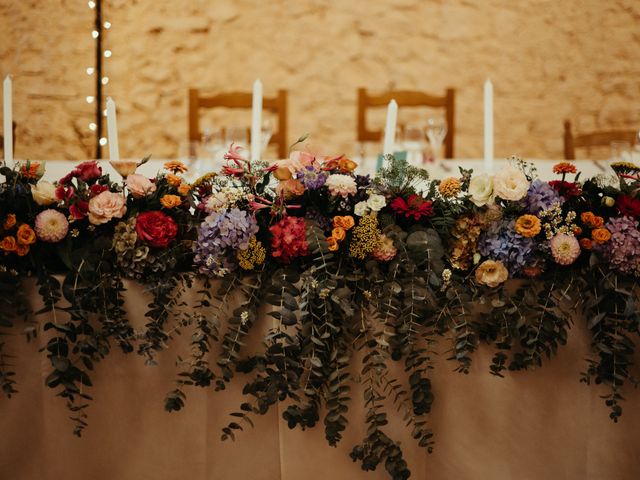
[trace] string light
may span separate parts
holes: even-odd
[[[89,105],[90,104],[94,102],[94,96],[88,96],[86,97],[86,101]]]
[[[97,129],[97,125],[93,122],[92,121],[89,125],[89,129],[92,131],[95,131]]]
[[[105,58],[109,58],[113,55],[112,54],[111,50],[105,50],[104,52],[104,56]]]
[[[96,7],[96,3],[93,1],[88,1],[88,5],[90,9],[94,9]]]
[[[109,78],[107,77],[102,77],[101,81],[103,85],[105,85],[109,82]]]
[[[95,30],[93,30],[92,33],[92,37],[95,39],[97,39],[99,35],[99,32]]]
[[[100,138],[99,142],[101,146],[105,146],[107,143],[107,138],[103,137],[101,138]]]
[[[111,25],[111,23],[107,21],[105,21],[103,25],[105,29],[110,29]]]
[[[95,69],[92,67],[88,67],[86,70],[87,75],[92,75],[94,73]]]

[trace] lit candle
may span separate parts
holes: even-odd
[[[253,85],[252,108],[251,141],[250,147],[251,149],[251,155],[250,157],[252,161],[259,160],[261,156],[262,138],[262,105],[263,101],[262,96],[262,83],[258,78]]]
[[[4,81],[3,88],[3,123],[4,145],[4,155],[5,165],[9,166],[9,163],[13,161],[13,145],[12,106],[12,82],[10,76],[7,76]]]
[[[108,138],[110,160],[119,160],[118,136],[116,120],[116,106],[114,101],[109,97],[106,103],[107,116]]]
[[[492,173],[493,169],[494,153],[493,115],[493,87],[491,81],[487,80],[484,85],[484,167],[486,173]]]
[[[387,113],[383,147],[383,154],[385,155],[392,154],[394,149],[396,129],[397,116],[398,106],[395,100],[392,99],[389,103]]]

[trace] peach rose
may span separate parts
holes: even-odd
[[[165,194],[167,195],[163,195],[160,201],[163,207],[170,209],[178,206],[181,205],[182,201],[180,197],[176,195]]]
[[[333,223],[334,227],[340,227],[344,229],[344,230],[348,230],[352,228],[355,224],[354,220],[352,216],[346,215],[348,216],[335,216],[333,219]]]
[[[295,179],[291,179],[284,181],[280,182],[276,189],[278,193],[283,193],[285,198],[289,199],[303,194],[305,190],[304,186],[299,180]]]
[[[122,218],[126,212],[125,198],[120,194],[108,191],[105,191],[90,199],[89,204],[89,212],[88,217],[91,224],[98,225],[106,223],[113,218]]]
[[[43,206],[47,206],[57,202],[56,193],[55,195],[56,188],[51,182],[42,180],[35,185],[31,185],[31,192],[33,199],[38,205]]]
[[[132,174],[127,177],[126,182],[127,187],[129,191],[134,198],[142,198],[149,194],[153,193],[156,189],[156,185],[150,180],[146,177],[142,175],[138,174]]]
[[[526,196],[529,188],[529,182],[523,172],[513,167],[508,167],[499,171],[494,177],[494,192],[496,196],[505,200],[516,201],[520,200]]]
[[[478,283],[494,288],[507,280],[508,276],[508,272],[502,262],[490,260],[487,260],[478,266],[475,273],[475,277]]]
[[[340,227],[336,227],[332,229],[332,235],[331,235],[336,241],[340,242],[344,240],[346,235],[346,233],[344,229]]]
[[[34,231],[30,226],[26,224],[22,224],[18,229],[16,234],[16,238],[19,244],[26,245],[30,245],[36,242],[36,235]]]

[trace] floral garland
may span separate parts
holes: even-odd
[[[18,318],[34,318],[18,285],[34,276],[47,313],[60,309],[63,298],[67,315],[41,325],[28,325],[27,335],[52,329],[45,351],[51,365],[46,384],[67,400],[78,436],[87,425],[87,389],[94,364],[108,355],[114,342],[126,353],[136,349],[150,364],[180,330],[192,329],[189,359],[181,363],[174,390],[167,394],[164,407],[169,411],[184,408],[189,386],[224,389],[238,371],[252,374],[243,391],[247,397],[222,432],[222,439],[234,438],[253,415],[265,414],[276,402],[288,402],[283,415],[290,428],[312,428],[322,419],[328,444],[337,445],[347,425],[352,381],[363,384],[367,434],[350,454],[367,471],[382,465],[395,480],[410,477],[399,443],[387,435],[383,400],[389,397],[405,417],[417,443],[431,452],[434,437],[427,420],[434,398],[430,381],[435,342],[450,342],[450,358],[459,372],[468,373],[474,351],[482,341],[496,348],[490,369],[492,374],[538,367],[565,342],[576,310],[581,312],[592,335],[592,353],[580,381],[607,386],[604,399],[614,422],[622,415],[623,386],[639,382],[630,372],[640,319],[637,280],[640,275],[640,167],[630,163],[614,163],[612,173],[582,181],[574,165],[565,161],[553,167],[558,180],[538,180],[534,166],[517,159],[493,176],[460,169],[460,176],[431,180],[427,172],[389,156],[376,178],[355,174],[356,164],[344,156],[325,157],[294,150],[289,159],[271,164],[247,161],[233,145],[220,174],[210,173],[189,184],[185,179],[186,166],[173,160],[153,179],[134,172],[142,162],[111,162],[124,181],[114,183],[95,161],[83,162],[55,183],[42,180],[43,165],[33,161],[0,169],[0,251],[0,328],[11,329]],[[153,296],[143,329],[133,329],[123,308],[124,278],[145,283]],[[274,320],[260,352],[249,356],[241,349],[266,303]],[[0,385],[7,396],[17,393],[7,351],[0,350]],[[196,308],[185,311],[181,296],[197,280],[204,282]],[[393,379],[388,367],[391,362],[403,362],[408,379]],[[227,310],[230,292],[241,292],[240,307]],[[363,352],[358,376],[349,371],[356,351]]]

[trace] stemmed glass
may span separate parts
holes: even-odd
[[[232,126],[225,129],[225,148],[229,148],[232,143],[243,148],[244,149],[248,149],[249,142],[248,139],[248,128],[241,126]]]
[[[264,159],[270,140],[273,134],[273,122],[267,119],[262,121],[261,137],[262,143],[261,147],[262,149],[261,154],[262,152],[261,158]]]
[[[442,145],[447,133],[447,125],[444,119],[440,118],[428,118],[425,130],[426,137],[429,141],[431,147],[434,160],[440,156],[442,152]]]
[[[422,152],[424,145],[424,141],[423,130],[419,125],[407,124],[404,130],[404,148],[407,152],[407,160],[409,164],[417,164],[421,163],[422,157]]]

